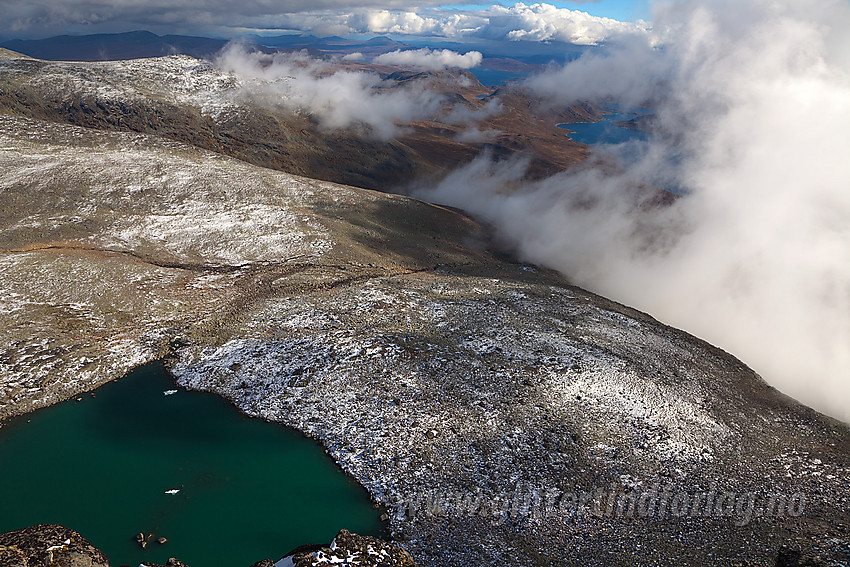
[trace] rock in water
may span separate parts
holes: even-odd
[[[175,558],[169,558],[165,565],[161,565],[157,564],[144,562],[140,564],[140,567],[189,567],[185,563]]]
[[[59,525],[42,524],[10,532],[0,535],[0,564],[4,567],[109,567],[108,558],[77,532]]]

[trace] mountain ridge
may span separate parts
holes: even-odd
[[[221,70],[209,62],[185,56],[113,62],[47,62],[30,58],[17,60],[10,56],[4,64],[11,72],[0,75],[0,108],[34,118],[111,130],[128,130],[159,135],[239,158],[252,163],[318,179],[381,190],[393,190],[416,178],[439,175],[473,159],[485,148],[502,159],[525,152],[531,155],[530,174],[542,177],[564,169],[586,158],[586,147],[571,141],[555,124],[566,121],[597,119],[602,111],[585,104],[562,109],[535,109],[529,98],[519,93],[507,99],[501,111],[487,115],[484,96],[492,92],[464,70],[400,72],[398,67],[371,67],[357,62],[339,69],[379,73],[391,78],[394,72],[412,75],[377,90],[386,93],[409,86],[412,92],[431,91],[455,108],[471,115],[486,113],[476,124],[448,123],[437,116],[402,125],[400,134],[388,141],[355,131],[323,128],[310,113],[280,109],[274,99],[283,95],[249,90],[250,82]],[[489,131],[468,141],[461,136],[469,128]]]

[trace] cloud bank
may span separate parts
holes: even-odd
[[[646,41],[600,55],[590,55],[531,80],[528,85],[544,96],[561,103],[611,96],[628,103],[653,102],[656,135],[647,142],[607,148],[614,156],[627,150],[638,157],[620,171],[589,167],[533,183],[525,182],[523,163],[479,160],[449,176],[439,186],[417,193],[427,199],[462,207],[491,222],[504,240],[525,259],[558,269],[575,283],[641,309],[670,324],[689,331],[737,355],[779,389],[820,410],[850,422],[850,159],[850,4],[841,0],[717,1],[711,3],[680,1],[657,6],[654,19],[659,47]],[[687,194],[668,206],[659,206],[652,191],[639,189],[644,182],[686,188]]]
[[[97,33],[146,29],[168,33],[179,33],[229,29],[234,26],[259,25],[270,16],[308,11],[361,9],[375,3],[362,0],[245,0],[238,2],[219,0],[44,0],[36,2],[22,2],[18,0],[0,0],[0,33],[16,37],[39,37],[44,35],[66,33]],[[404,9],[410,5],[406,0],[386,0],[380,4],[388,9]],[[416,3],[420,6],[432,6],[442,4],[440,0],[421,0]]]
[[[441,50],[424,48],[415,50],[398,50],[380,55],[373,59],[373,63],[408,66],[430,70],[439,70],[453,67],[468,69],[478,66],[482,60],[482,54],[477,51],[470,51],[463,54],[447,49]]]
[[[593,46],[624,34],[646,31],[646,22],[625,23],[543,3],[527,5],[519,3],[509,6],[494,5],[476,10],[457,10],[435,7],[444,2],[432,1],[418,2],[416,8],[410,8],[409,3],[398,0],[381,3],[381,8],[362,0],[318,1],[288,0],[273,2],[266,0],[245,0],[236,4],[222,0],[208,0],[200,2],[152,0],[65,0],[61,2],[20,2],[16,0],[0,0],[0,34],[12,37],[42,37],[50,34],[111,32],[144,29],[160,33],[206,34],[232,37],[251,32],[298,31],[320,35],[391,34],[445,37],[459,40],[481,38],[501,40],[562,41]]]

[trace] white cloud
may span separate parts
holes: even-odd
[[[482,59],[482,54],[477,51],[470,51],[463,54],[446,49],[438,50],[424,48],[415,50],[398,50],[381,55],[373,59],[373,62],[381,64],[409,66],[425,69],[436,70],[452,67],[467,69],[478,66]]]
[[[575,283],[644,310],[736,354],[778,388],[819,409],[850,421],[850,136],[850,6],[842,0],[717,0],[711,3],[684,0],[660,6],[654,17],[664,45],[656,49],[647,43],[580,60],[529,83],[539,92],[560,103],[609,95],[628,102],[653,101],[662,138],[630,146],[641,158],[620,173],[588,167],[535,183],[523,182],[523,164],[482,160],[450,175],[440,186],[419,196],[467,209],[489,221],[524,258],[559,269]],[[669,207],[659,207],[638,197],[637,187],[643,182],[684,185],[691,192]]]
[[[410,35],[431,35],[436,30],[444,27],[445,23],[441,17],[424,17],[412,11],[368,10],[364,10],[346,14],[338,14],[337,17],[348,25],[351,31],[357,33],[397,34]]]

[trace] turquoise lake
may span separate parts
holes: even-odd
[[[328,543],[342,527],[361,534],[384,536],[384,529],[366,491],[341,471],[318,444],[289,428],[244,416],[219,396],[180,389],[162,365],[154,362],[87,395],[7,422],[0,432],[0,533],[39,523],[57,523],[75,529],[109,556],[111,566],[138,565],[142,560],[164,564],[168,557],[178,557],[192,567],[247,567],[266,557],[276,560],[295,547],[311,543]],[[144,551],[133,539],[138,532],[155,535]],[[154,541],[160,536],[169,540],[163,546]],[[163,392],[177,389],[171,396]]]

